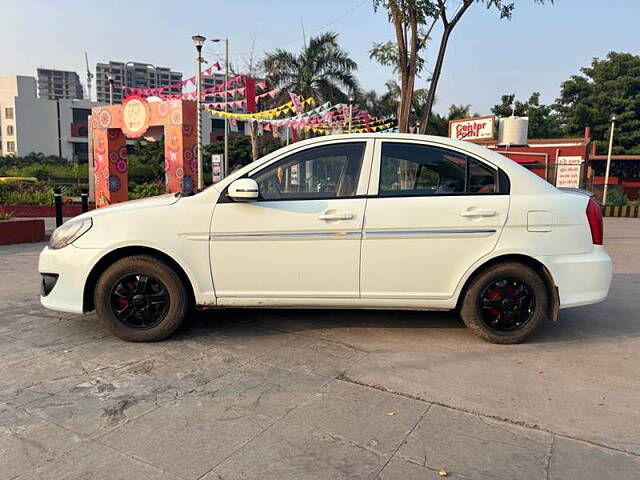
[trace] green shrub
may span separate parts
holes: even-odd
[[[133,200],[134,199],[144,198],[148,197],[161,195],[165,193],[165,187],[163,183],[150,183],[137,185],[132,183],[129,188],[129,199]]]
[[[48,191],[38,192],[26,192],[8,191],[0,192],[0,204],[7,205],[54,205],[54,194],[52,189]]]
[[[12,218],[13,214],[12,212],[0,212],[0,220],[9,220]]]
[[[606,204],[612,206],[623,206],[629,202],[628,198],[617,190],[610,190],[607,194]]]

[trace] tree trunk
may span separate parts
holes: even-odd
[[[250,133],[251,146],[252,156],[252,161],[256,161],[258,158],[258,126],[257,122],[250,121],[249,127]]]
[[[447,25],[443,32],[440,44],[439,50],[428,93],[425,108],[419,130],[419,134],[425,134],[427,130],[427,126],[431,115],[438,83],[441,72],[449,37],[452,29],[452,25]]]

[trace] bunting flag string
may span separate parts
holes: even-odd
[[[274,108],[260,112],[252,113],[243,113],[227,112],[216,110],[210,107],[205,108],[214,115],[223,118],[233,118],[239,120],[265,120],[277,118],[286,113],[296,113],[296,108],[293,101],[291,101]],[[302,107],[314,105],[316,101],[311,97],[304,99],[300,98],[300,104]],[[230,102],[241,106],[247,100],[239,100],[235,102]]]

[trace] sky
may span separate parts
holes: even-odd
[[[385,92],[385,81],[395,78],[393,71],[368,58],[372,43],[394,39],[394,32],[384,11],[373,12],[371,0],[215,0],[186,2],[157,0],[84,0],[0,0],[0,46],[0,75],[35,75],[38,67],[76,70],[85,81],[84,51],[88,52],[91,69],[99,62],[118,61],[139,61],[182,71],[186,79],[195,72],[194,48],[190,36],[200,33],[208,38],[229,38],[231,62],[241,71],[254,51],[254,59],[276,48],[298,51],[304,46],[304,39],[325,31],[339,32],[339,42],[358,64],[358,76],[362,88]],[[456,27],[450,41],[438,89],[435,110],[444,114],[450,104],[470,104],[472,112],[486,115],[503,94],[514,93],[519,100],[526,100],[533,91],[540,91],[543,103],[553,102],[558,95],[561,83],[597,57],[602,58],[611,50],[640,54],[640,34],[637,27],[640,10],[640,0],[560,0],[541,6],[530,0],[510,0],[516,3],[512,20],[501,20],[495,10],[488,10],[481,4],[474,4]],[[436,29],[425,55],[428,71],[433,68],[440,32]],[[214,61],[223,59],[223,44],[208,42],[204,52],[207,58]],[[416,89],[427,85],[426,75],[417,81]],[[454,5],[461,0],[448,0]]]

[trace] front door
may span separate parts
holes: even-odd
[[[383,298],[444,299],[452,296],[459,281],[470,266],[494,249],[507,217],[509,202],[508,192],[500,191],[498,171],[492,165],[458,152],[429,145],[423,142],[395,141],[388,140],[377,143],[363,233],[361,294],[363,298]]]
[[[258,298],[357,298],[359,294],[359,267],[361,239],[368,175],[362,172],[370,168],[373,140],[337,142],[304,148],[282,158],[249,175],[259,184],[259,201],[247,203],[232,202],[223,194],[213,214],[211,256],[214,285],[217,297],[221,299],[233,297]]]

